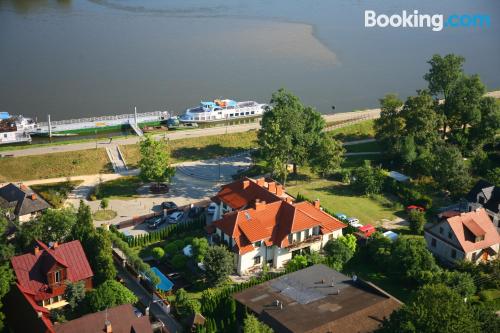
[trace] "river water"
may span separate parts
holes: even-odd
[[[36,117],[41,121],[50,113],[53,120],[100,115],[131,113],[136,105],[139,111],[169,110],[180,114],[185,108],[198,104],[200,100],[220,97],[267,102],[272,92],[285,86],[322,113],[339,112],[377,106],[378,99],[388,92],[395,92],[404,97],[426,86],[422,77],[428,68],[426,61],[434,54],[457,53],[467,58],[466,72],[479,74],[490,89],[500,89],[500,1],[493,0],[244,0],[0,0],[0,110]],[[388,14],[417,9],[422,13],[487,13],[491,19],[490,28],[456,28],[435,32],[428,29],[364,28],[364,11],[369,9]]]

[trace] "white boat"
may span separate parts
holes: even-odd
[[[32,119],[21,116],[12,116],[6,112],[0,112],[0,144],[4,144],[26,142],[31,142],[31,137],[28,132],[32,131],[36,127],[36,123]]]
[[[212,102],[208,101],[202,101],[199,106],[187,109],[185,113],[179,117],[180,122],[191,122],[198,123],[209,122],[213,122],[262,116],[265,111],[266,104],[261,104],[254,101],[246,101],[238,102],[228,99],[217,99]]]

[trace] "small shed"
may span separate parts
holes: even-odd
[[[399,182],[406,182],[410,180],[410,177],[407,176],[396,171],[390,171],[389,173],[389,177]]]

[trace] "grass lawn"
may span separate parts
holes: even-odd
[[[12,158],[4,158],[0,159],[0,182],[15,181],[61,177],[68,177],[72,176],[113,172],[104,149],[91,149],[79,151],[54,153],[42,155],[16,157]]]
[[[171,150],[172,163],[195,160],[211,159],[220,156],[228,156],[256,147],[257,131],[247,131],[247,132],[210,136],[198,138],[189,138],[169,141],[169,146]],[[136,167],[140,158],[139,145],[124,145],[121,149],[129,166]]]
[[[96,211],[93,215],[94,220],[97,221],[107,221],[112,219],[116,217],[117,216],[117,212],[113,210],[105,209],[107,210],[100,210]]]
[[[353,217],[360,219],[361,223],[365,224],[369,223],[378,225],[377,221],[384,219],[393,220],[399,216],[395,215],[399,213],[403,214],[403,207],[395,201],[382,195],[378,195],[373,197],[362,196],[354,192],[350,187],[339,182],[321,179],[312,179],[309,181],[301,181],[296,184],[292,180],[287,187],[287,192],[295,196],[300,193],[311,200],[320,199],[321,205],[332,212],[340,212]]]
[[[96,199],[109,198],[115,199],[118,198],[122,199],[125,198],[132,198],[137,196],[137,189],[141,186],[142,182],[137,176],[126,176],[113,180],[101,183],[99,186],[99,191]]]
[[[70,181],[54,183],[35,185],[30,186],[32,190],[39,194],[42,198],[55,208],[61,208],[67,198],[69,193],[76,187],[84,181],[79,180],[77,181]]]
[[[346,126],[341,128],[335,129],[329,132],[336,139],[343,141],[351,141],[372,138],[376,135],[373,126],[375,120],[367,120],[358,123]]]
[[[347,274],[355,274],[363,279],[372,283],[386,291],[403,302],[407,302],[413,294],[414,290],[408,286],[381,272],[379,270],[375,265],[368,260],[355,256],[344,266],[343,272]]]
[[[351,145],[344,146],[344,147],[348,153],[351,152],[378,152],[382,150],[379,143],[375,141],[374,142],[370,142],[362,143]]]

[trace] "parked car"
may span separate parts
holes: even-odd
[[[344,221],[347,220],[347,215],[346,215],[342,213],[334,213],[334,216],[339,219]]]
[[[169,223],[174,223],[174,224],[180,221],[184,215],[184,212],[180,211],[177,211],[169,215],[168,219]]]
[[[146,221],[149,229],[157,229],[159,226],[165,222],[164,218],[160,216],[155,217],[151,218]]]
[[[347,220],[347,222],[353,227],[358,228],[364,226],[360,223],[359,219],[352,217]]]
[[[178,207],[174,202],[170,201],[166,201],[161,204],[162,208],[162,209],[166,210],[170,210],[177,209]]]
[[[217,209],[218,207],[216,203],[212,203],[208,206],[207,211],[210,215],[213,215]]]
[[[417,210],[421,212],[424,212],[425,210],[425,208],[421,206],[415,205],[410,205],[406,207],[407,212],[409,212],[413,210]]]

